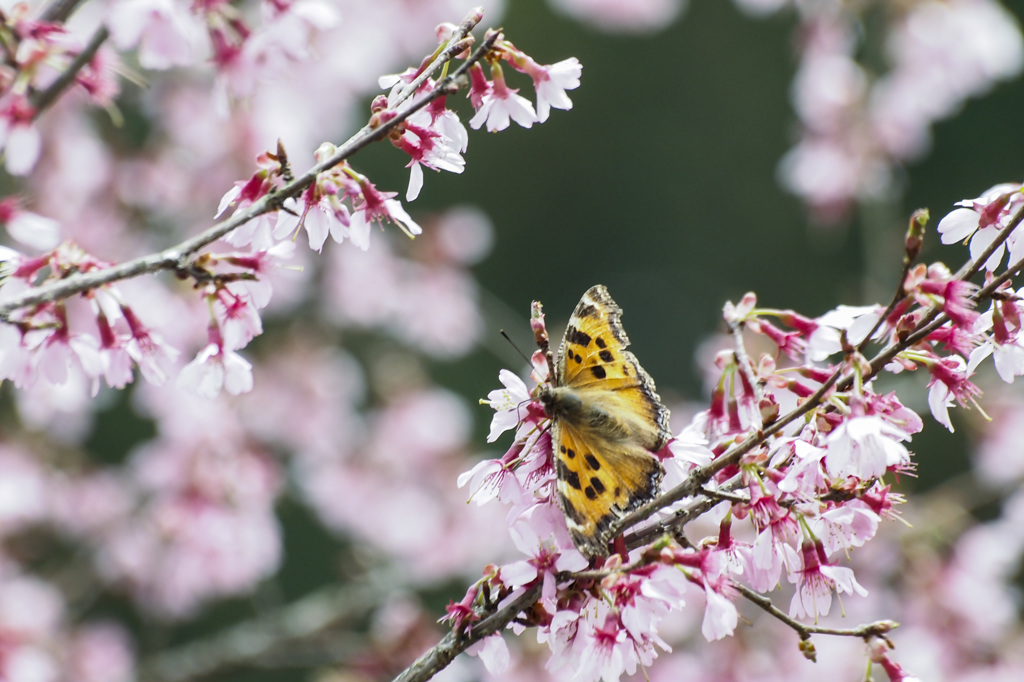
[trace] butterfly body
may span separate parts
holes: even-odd
[[[661,449],[669,439],[668,413],[656,391],[654,382],[626,347],[630,344],[620,321],[621,311],[601,284],[585,292],[569,322],[554,364],[553,385],[540,388],[537,396],[552,420],[551,428],[560,503],[574,544],[585,556],[606,555],[613,523],[656,496],[663,470],[653,453]]]

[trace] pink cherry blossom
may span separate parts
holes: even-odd
[[[506,388],[493,390],[489,393],[485,402],[495,410],[487,440],[492,443],[504,432],[521,424],[528,415],[523,408],[531,399],[529,392],[524,382],[516,375],[509,370],[501,369],[499,373],[499,380]]]
[[[132,366],[132,359],[127,349],[128,344],[131,338],[128,334],[115,334],[106,317],[102,313],[97,316],[100,340],[100,357],[103,378],[110,387],[122,388],[132,381],[133,377]]]
[[[62,308],[57,309],[58,326],[42,333],[37,350],[36,364],[42,376],[53,384],[64,384],[68,379],[69,371],[81,371],[86,378],[97,379],[103,369],[96,338],[85,334],[71,331],[67,324],[66,314]]]
[[[955,402],[963,406],[980,394],[980,389],[968,378],[966,362],[960,356],[952,356],[927,363],[930,374],[928,401],[933,417],[953,433],[954,429],[949,418],[948,410]]]
[[[4,224],[9,235],[17,241],[27,246],[43,251],[55,248],[59,241],[60,226],[58,222],[49,218],[21,209],[18,205],[18,201],[12,197],[0,201],[0,223]]]
[[[510,118],[524,128],[530,128],[537,119],[537,115],[531,102],[518,94],[518,90],[508,88],[499,66],[495,65],[491,69],[492,80],[486,93],[481,96],[476,113],[468,124],[474,129],[478,129],[486,123],[487,129],[492,132],[504,130],[509,126]]]
[[[553,533],[542,537],[532,525],[526,522],[513,525],[512,537],[518,549],[531,558],[506,564],[500,568],[500,577],[504,584],[516,588],[528,585],[539,579],[542,581],[543,587],[541,598],[543,604],[553,611],[555,607],[556,587],[556,577],[560,572],[584,570],[590,563],[568,542],[557,543]]]
[[[147,380],[155,385],[162,385],[167,379],[174,363],[177,358],[179,351],[165,343],[163,339],[144,325],[131,308],[124,306],[122,312],[131,334],[131,338],[127,344],[126,349],[129,355],[138,366],[143,375]]]
[[[845,592],[851,594],[867,595],[867,591],[857,582],[851,569],[830,564],[820,543],[804,542],[799,553],[799,568],[789,575],[789,580],[797,586],[790,607],[790,615],[796,618],[812,617],[816,620],[818,616],[826,615],[830,612],[833,588],[838,593]]]
[[[206,56],[209,50],[209,40],[201,17],[186,5],[169,0],[126,0],[115,5],[109,21],[112,38],[120,50],[139,46],[139,64],[148,69],[163,69],[191,64]]]
[[[990,308],[978,318],[973,331],[979,334],[984,334],[980,343],[970,353],[966,370],[968,376],[972,375],[984,360],[992,355],[995,368],[1000,378],[1007,383],[1012,383],[1015,377],[1024,374],[1024,339],[1021,334],[1021,313],[1020,292],[1005,290],[1003,299],[994,302]]]
[[[180,371],[177,381],[179,387],[210,399],[216,398],[222,389],[233,395],[237,395],[253,390],[252,365],[233,350],[226,349],[216,343],[210,343],[200,351],[198,355]]]
[[[705,594],[706,600],[705,611],[701,631],[707,641],[716,641],[733,634],[738,623],[739,613],[734,603],[727,596],[716,590],[706,585]]]
[[[515,450],[510,450],[503,458],[482,460],[469,470],[461,474],[457,480],[457,487],[461,488],[469,486],[470,499],[482,505],[497,497],[500,501],[518,506],[523,500],[523,490],[518,478],[514,475],[514,469],[520,462],[518,454]]]
[[[21,176],[26,175],[34,168],[42,150],[42,136],[33,121],[36,112],[23,96],[11,96],[0,101],[0,149],[4,150],[5,168],[11,175]]]
[[[611,682],[617,682],[623,674],[634,674],[638,662],[634,645],[619,621],[601,610],[593,621],[589,619],[583,621],[581,631],[576,634],[574,652],[576,660],[574,667],[576,678],[583,680],[594,680],[601,679]],[[594,622],[603,615],[603,622]]]
[[[393,198],[397,194],[392,192],[381,192],[371,183],[364,179],[359,182],[361,202],[354,207],[350,220],[349,236],[353,244],[365,252],[369,247],[370,226],[374,222],[380,223],[389,222],[393,223],[411,237],[422,233],[422,229],[409,215],[399,201]]]
[[[462,156],[468,146],[468,135],[457,115],[444,106],[444,98],[438,98],[425,108],[418,111],[407,119],[401,136],[392,142],[410,156],[410,180],[406,195],[406,201],[414,201],[419,195],[423,182],[423,167],[455,173],[462,173],[465,167],[465,161]]]
[[[832,554],[862,546],[874,536],[882,518],[863,501],[855,499],[843,505],[834,507],[809,520],[809,526],[814,535],[821,540],[826,552]]]
[[[481,640],[467,650],[468,655],[477,656],[483,663],[488,672],[492,675],[501,675],[507,671],[510,661],[510,656],[508,648],[501,634],[497,633]]]
[[[977,198],[960,202],[961,208],[955,209],[940,220],[937,228],[941,236],[942,243],[950,244],[966,240],[970,240],[970,251],[972,258],[977,259],[1000,234],[1011,214],[1024,204],[1024,195],[1021,194],[1020,185],[1008,184],[1000,184],[990,188]],[[1005,244],[998,247],[986,261],[985,267],[993,271],[1001,262],[1007,246],[1009,246],[1011,260],[1015,261],[1024,255],[1024,242],[1012,234]]]
[[[832,477],[851,477],[862,480],[869,480],[883,475],[888,469],[902,466],[910,462],[910,454],[901,442],[909,440],[909,435],[875,416],[864,416],[850,418],[829,435],[827,451],[824,459],[826,470]]]
[[[536,104],[537,122],[542,123],[548,119],[551,107],[569,111],[572,107],[572,102],[565,91],[579,88],[582,66],[577,58],[570,58],[551,65],[541,65],[528,56],[518,52],[511,62],[514,67],[530,76],[533,81],[537,100]]]
[[[334,193],[321,193],[316,185],[312,185],[303,192],[303,202],[300,209],[296,200],[289,199],[285,203],[286,210],[278,212],[276,222],[272,233],[274,238],[280,239],[301,229],[306,229],[310,249],[320,252],[329,235],[336,243],[341,243],[350,236],[349,229],[350,220],[348,207],[341,203],[340,198]]]
[[[223,349],[231,351],[243,348],[256,336],[263,332],[262,321],[250,294],[241,283],[232,282],[219,288],[211,295],[213,314],[219,325]]]

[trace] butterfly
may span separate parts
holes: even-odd
[[[607,556],[614,523],[656,496],[664,470],[655,455],[671,438],[669,430],[669,413],[656,391],[654,382],[627,347],[630,343],[620,321],[622,311],[603,285],[595,285],[584,294],[569,321],[554,364],[553,380],[539,389],[537,396],[549,415],[559,499],[573,543],[586,557]]]

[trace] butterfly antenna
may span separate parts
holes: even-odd
[[[503,329],[499,332],[509,343],[513,348],[526,362],[526,363],[532,367],[532,361],[516,344],[508,335]]]

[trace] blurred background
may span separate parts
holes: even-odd
[[[575,107],[530,130],[516,129],[472,138],[465,176],[428,174],[420,205],[442,207],[469,202],[484,208],[495,229],[492,254],[473,269],[480,283],[485,320],[480,342],[486,351],[458,361],[459,369],[439,379],[467,396],[482,395],[495,386],[486,369],[498,356],[501,366],[517,367],[516,356],[496,331],[503,328],[528,352],[533,342],[526,323],[531,299],[543,301],[553,336],[558,333],[584,290],[603,282],[625,311],[625,323],[636,352],[666,397],[677,402],[706,400],[698,347],[720,328],[722,303],[754,290],[763,307],[790,308],[814,317],[836,306],[888,302],[897,283],[903,236],[912,210],[929,207],[933,220],[921,261],[944,260],[955,270],[964,251],[940,245],[934,227],[956,201],[972,198],[994,184],[1019,178],[1020,162],[1015,151],[1023,139],[1014,114],[1024,103],[1024,88],[1018,75],[993,85],[984,96],[970,99],[931,129],[931,144],[906,163],[895,163],[881,188],[825,216],[786,188],[779,165],[801,136],[793,101],[794,81],[807,29],[790,10],[761,17],[743,9],[744,2],[643,3],[679,7],[681,13],[658,30],[606,31],[545,3],[510,2],[502,22],[509,36],[529,36],[528,52],[543,62],[576,55],[583,64],[582,86],[571,94]],[[882,73],[887,49],[876,30],[889,3],[877,3],[858,27],[858,60]],[[396,151],[377,147],[358,161],[389,187],[402,187],[405,175],[393,163]],[[924,480],[947,475],[940,465],[920,471]],[[1010,2],[1004,5],[1019,17],[1024,3]],[[949,434],[939,433],[943,452],[951,450]],[[922,99],[942,96],[922,89]],[[480,429],[489,415],[477,414]],[[922,438],[937,431],[930,424]]]
[[[529,129],[471,133],[464,175],[427,173],[421,198],[406,207],[425,229],[412,244],[395,230],[375,233],[369,253],[329,242],[319,257],[298,240],[303,271],[282,277],[264,321],[267,331],[243,352],[255,364],[255,392],[210,402],[144,382],[91,399],[86,381],[16,392],[7,381],[0,390],[0,465],[11,502],[1,513],[6,581],[0,604],[49,605],[28,631],[0,609],[0,633],[17,631],[50,666],[48,675],[10,680],[210,680],[354,682],[390,678],[441,636],[435,621],[485,567],[515,557],[500,506],[467,505],[456,478],[482,458],[499,457],[511,440],[485,444],[492,410],[476,402],[498,387],[498,370],[525,368],[500,331],[531,352],[530,301],[543,301],[552,337],[557,336],[583,291],[602,282],[621,306],[633,349],[672,408],[676,432],[708,401],[705,381],[724,304],[754,290],[761,305],[818,316],[837,306],[888,302],[897,283],[903,236],[912,210],[927,206],[934,225],[956,203],[1000,182],[1020,181],[1024,95],[1019,27],[1024,2],[941,2],[877,2],[509,0],[484,3],[484,26],[502,26],[511,41],[542,64],[577,57],[583,66],[581,87],[569,93],[574,106]],[[322,139],[340,142],[365,123],[377,76],[415,65],[435,47],[433,25],[460,19],[469,8],[453,1],[340,3],[339,35],[318,45],[319,66],[269,80],[226,119],[214,116],[219,94],[207,72],[153,74],[145,89],[127,85],[117,100],[125,125],[75,103],[56,108],[41,123],[52,142],[26,185],[4,177],[5,193],[24,190],[82,246],[113,261],[160,249],[208,226],[223,191],[253,173],[253,158],[282,139],[298,171]],[[898,608],[895,574],[926,575],[894,548],[909,546],[944,578],[977,587],[985,576],[952,571],[958,531],[1001,512],[1000,495],[987,492],[960,506],[940,506],[950,489],[968,490],[969,448],[985,434],[978,413],[955,410],[953,435],[926,417],[924,377],[908,376],[907,401],[927,422],[912,446],[922,461],[917,478],[899,481],[903,493],[919,496],[920,544],[900,538],[865,553],[857,576],[883,596],[871,606],[849,605],[850,619],[909,618],[902,651],[935,679],[973,679],[933,657],[942,643],[914,622],[955,622],[962,634],[1002,617],[985,646],[963,639],[981,680],[1021,636],[1013,599],[1020,559],[1003,557],[992,601],[935,606],[946,583],[918,584],[919,601]],[[791,632],[749,633],[709,646],[699,637],[700,608],[676,624],[677,654],[655,664],[650,679],[774,679],[821,679],[822,668],[858,680],[864,663],[859,642],[821,643],[828,664],[800,661]],[[183,350],[182,364],[205,343],[206,310],[189,286],[166,278],[134,292],[153,325]],[[403,153],[378,144],[350,160],[381,189],[403,193],[409,177]],[[506,679],[542,680],[545,655],[526,634]],[[892,100],[870,88],[900,63],[919,88]],[[902,19],[925,7],[957,9],[973,19],[924,19],[900,41],[892,37]],[[851,144],[857,163],[792,150],[808,140]],[[921,260],[962,264],[966,249],[940,246],[932,229]],[[476,662],[463,657],[440,680],[490,679]],[[882,102],[872,129],[856,104],[875,97]],[[532,99],[530,80],[505,68],[510,84]],[[997,454],[1019,447],[1019,434],[1001,432]],[[973,42],[959,39],[955,28],[974,29]]]

